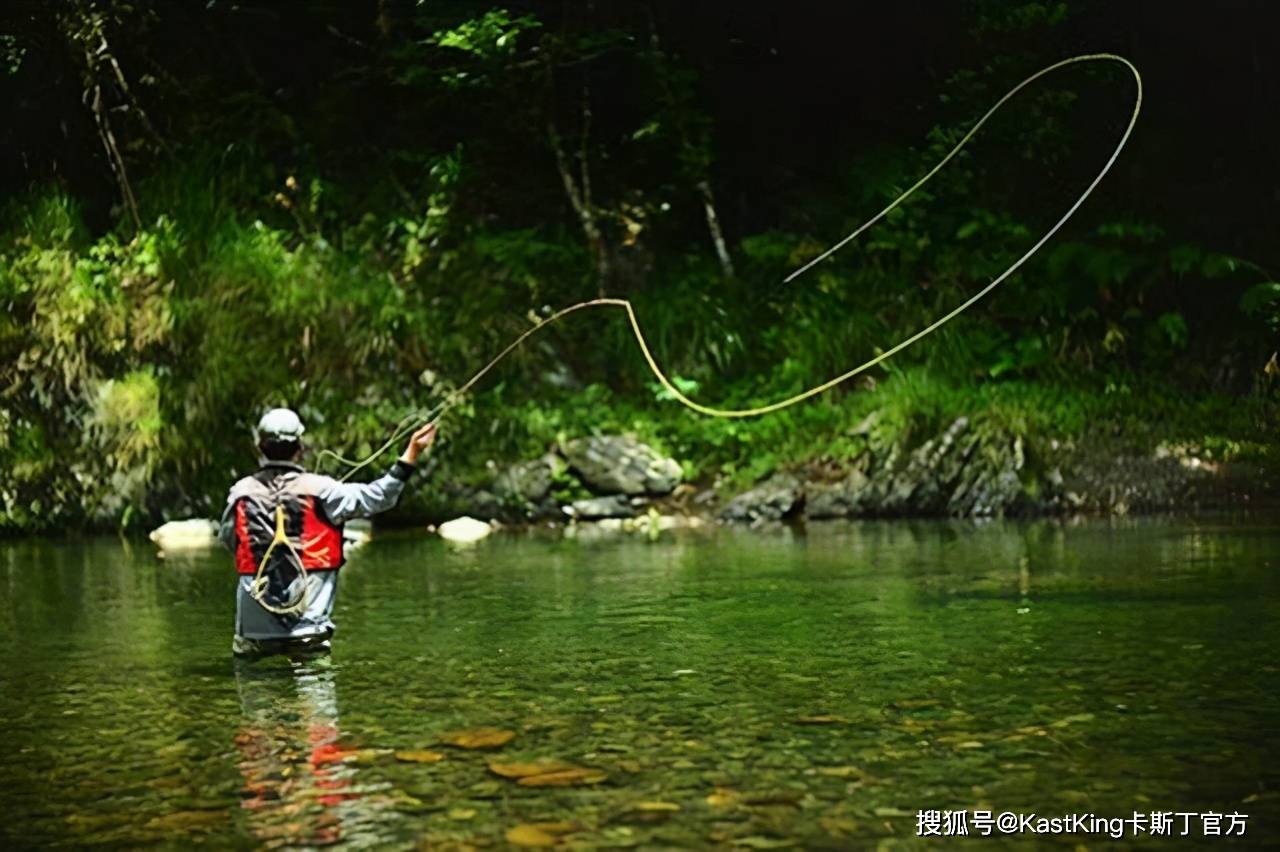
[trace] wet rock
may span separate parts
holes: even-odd
[[[470,544],[478,541],[488,536],[492,532],[493,528],[490,524],[467,516],[463,516],[441,524],[437,531],[440,536],[446,540],[458,544]]]
[[[728,521],[751,522],[779,520],[791,513],[803,499],[803,491],[800,481],[790,474],[776,474],[760,485],[736,497],[727,504],[721,513],[721,518]]]
[[[808,518],[825,519],[855,516],[872,511],[878,507],[878,493],[874,482],[862,470],[854,469],[843,479],[834,483],[813,483],[806,486],[806,496],[805,513]]]
[[[605,494],[625,494],[630,495],[670,493],[681,481],[682,472],[679,463],[674,459],[662,456],[649,446],[628,436],[594,436],[568,441],[562,450],[569,464],[587,486]]]
[[[633,505],[633,500],[625,495],[619,494],[575,501],[571,505],[567,511],[572,517],[583,520],[592,520],[608,518],[631,518],[637,514],[637,507]]]
[[[373,530],[372,520],[365,518],[357,518],[346,521],[343,526],[343,541],[364,544],[372,538]]]
[[[1065,477],[1063,502],[1073,509],[1121,515],[1228,501],[1223,496],[1230,488],[1230,477],[1215,464],[1189,464],[1187,460],[1157,451],[1155,455],[1147,457],[1128,454],[1102,455],[1081,459]]]
[[[1000,517],[1016,512],[1024,503],[1025,494],[1020,475],[1024,465],[1023,446],[1021,437],[1006,438],[1002,440],[989,440],[981,446],[978,460],[970,466],[963,481],[956,486],[948,501],[947,509],[950,514],[965,517]]]
[[[509,502],[517,501],[536,505],[548,496],[557,478],[562,475],[566,468],[566,463],[557,455],[549,453],[538,459],[513,465],[499,474],[494,483],[494,491],[499,499]]]
[[[565,527],[564,534],[567,538],[588,541],[603,540],[613,538],[624,533],[624,525],[625,519],[607,518],[594,522],[574,523]]]
[[[496,519],[504,516],[504,509],[500,500],[492,492],[482,489],[464,494],[461,504],[467,513],[480,518]]]
[[[171,521],[152,531],[149,536],[150,540],[155,543],[162,553],[213,547],[217,545],[218,522],[208,519],[190,519],[179,521]]]
[[[999,517],[1047,507],[1045,494],[1033,500],[1024,481],[1026,461],[1022,437],[1000,431],[975,429],[967,417],[958,417],[945,430],[908,452],[900,444],[869,452],[840,481],[806,484],[806,516],[815,519],[867,516],[924,516]],[[1055,486],[1053,477],[1046,477],[1040,489],[1055,493],[1062,480],[1059,474]]]
[[[939,514],[943,512],[957,482],[961,477],[976,441],[961,441],[970,424],[967,418],[959,417],[941,435],[927,441],[911,453],[904,467],[892,478],[880,507],[881,511],[888,514]]]
[[[349,557],[358,550],[366,545],[371,541],[373,533],[372,522],[368,519],[354,519],[344,523],[342,534],[344,555]]]

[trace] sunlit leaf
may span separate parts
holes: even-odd
[[[559,786],[581,786],[598,784],[606,780],[608,776],[603,770],[576,767],[574,768],[544,774],[522,777],[517,782],[522,786],[536,787]]]
[[[502,747],[516,737],[513,731],[488,727],[482,727],[473,729],[453,731],[442,734],[439,739],[442,743],[464,749],[494,749]]]

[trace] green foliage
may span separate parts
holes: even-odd
[[[381,445],[397,422],[435,406],[518,335],[560,308],[603,292],[631,299],[655,356],[683,394],[713,407],[751,407],[797,393],[869,359],[942,316],[1011,265],[1053,221],[1028,189],[1071,162],[1083,107],[1072,80],[1050,80],[1018,98],[1018,121],[994,122],[938,179],[845,250],[790,284],[780,280],[909,187],[1036,58],[1029,46],[1069,14],[1064,3],[973,3],[972,30],[1001,44],[989,68],[950,75],[936,121],[915,151],[896,140],[822,167],[831,184],[778,204],[796,212],[755,217],[746,192],[723,213],[735,275],[712,254],[705,209],[718,168],[716,114],[699,88],[706,74],[649,25],[604,25],[577,15],[556,22],[481,4],[423,4],[388,17],[380,38],[312,91],[320,105],[310,111],[275,89],[216,91],[217,79],[192,81],[209,99],[169,117],[190,131],[173,156],[157,157],[137,105],[115,112],[142,224],[82,206],[56,183],[6,204],[0,238],[0,529],[30,529],[217,513],[228,482],[254,463],[248,428],[265,406],[299,407],[313,445],[359,458]],[[1251,452],[1272,400],[1263,380],[1224,387],[1220,377],[1269,355],[1280,327],[1280,286],[1254,264],[1171,234],[1171,229],[1098,201],[983,304],[856,380],[804,405],[751,421],[699,418],[653,381],[620,311],[583,312],[536,335],[448,414],[427,504],[443,507],[451,489],[490,486],[496,468],[588,432],[632,432],[683,459],[690,477],[735,487],[773,470],[810,462],[843,464],[873,445],[909,450],[960,416],[1037,441],[1077,439],[1104,422],[1147,446],[1170,435],[1236,454]],[[404,115],[359,116],[368,93],[405,105]],[[0,40],[0,64],[24,61],[17,43]],[[98,19],[95,37],[115,39],[117,17]],[[596,280],[599,259],[612,262],[613,279]],[[581,229],[584,213],[594,218],[597,238]]]
[[[1241,298],[1240,307],[1249,316],[1263,319],[1273,330],[1280,331],[1280,282],[1268,281],[1254,285],[1245,292]]]
[[[20,70],[27,49],[20,44],[15,36],[7,34],[0,34],[0,67],[3,67],[7,74],[14,75]]]
[[[430,41],[440,47],[457,49],[485,59],[490,59],[496,56],[510,56],[514,50],[517,37],[522,33],[540,27],[540,22],[532,16],[513,18],[507,9],[490,9],[479,17],[465,21],[452,28],[435,32]]]

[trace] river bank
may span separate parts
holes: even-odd
[[[1271,418],[1266,397],[1174,396],[1155,387],[1145,395],[1122,398],[1044,383],[995,383],[961,386],[905,372],[875,386],[746,422],[703,418],[594,387],[512,407],[488,396],[443,421],[444,437],[398,508],[379,522],[388,526],[419,527],[466,516],[510,526],[601,522],[647,529],[650,520],[738,523],[851,518],[1008,518],[1077,515],[1113,516],[1260,505],[1273,499],[1280,476],[1265,425]],[[120,531],[142,533],[171,520],[219,517],[228,484],[252,468],[254,461],[248,439],[232,439],[215,446],[225,474],[205,467],[192,474],[162,466],[103,477],[78,476],[75,489],[26,491],[4,487],[7,481],[35,473],[22,467],[0,472],[0,529],[9,534]],[[304,464],[328,474],[344,472],[315,453],[338,430],[332,419],[313,417],[318,435]]]
[[[540,456],[500,469],[487,487],[443,486],[444,497],[433,516],[464,515],[509,524],[606,522],[608,527],[646,530],[713,521],[752,524],[790,520],[817,521],[850,518],[992,518],[1079,515],[1114,516],[1263,505],[1275,499],[1277,472],[1263,455],[1227,457],[1203,444],[1163,440],[1145,449],[1117,435],[1088,434],[1074,440],[1027,437],[961,416],[917,443],[877,440],[878,413],[874,411],[845,434],[862,442],[862,449],[838,460],[821,455],[792,463],[782,462],[750,480],[680,475],[691,467],[630,435],[605,435],[575,439]]]

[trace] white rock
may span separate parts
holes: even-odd
[[[373,533],[372,521],[366,519],[355,519],[345,523],[343,529],[343,555],[349,557],[362,548],[372,539]]]
[[[353,519],[345,523],[343,527],[343,538],[346,543],[360,545],[367,543],[373,536],[373,526],[371,521],[367,519]]]
[[[444,523],[440,525],[437,531],[440,536],[448,541],[459,544],[469,544],[479,541],[492,533],[493,527],[488,523],[467,516],[463,516]]]
[[[658,530],[665,531],[677,529],[694,529],[702,527],[704,523],[702,519],[698,516],[668,515],[662,515],[658,520]]]
[[[218,522],[208,519],[189,519],[187,520],[167,522],[149,534],[150,540],[156,544],[162,552],[167,551],[192,550],[213,547],[218,544],[217,534]]]

